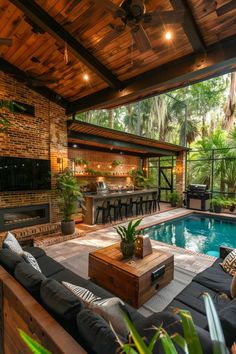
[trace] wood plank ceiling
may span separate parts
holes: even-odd
[[[114,25],[121,19],[114,19],[112,12],[101,6],[102,0],[0,0],[0,38],[12,38],[11,47],[0,41],[0,70],[4,70],[34,89],[43,92],[53,99],[67,108],[68,113],[100,107],[110,107],[129,102],[193,82],[206,77],[232,70],[236,67],[236,7],[235,0],[228,1],[198,0],[146,0],[146,11],[184,11],[182,23],[163,24],[156,26],[151,26],[147,23],[142,24],[151,44],[151,49],[140,51],[129,30],[118,32],[114,30]],[[172,41],[167,41],[164,35],[169,30],[173,36]],[[68,63],[64,61],[66,46],[68,54]],[[121,0],[113,0],[113,4],[120,5]],[[90,80],[84,79],[87,74]],[[230,42],[226,41],[230,36]]]

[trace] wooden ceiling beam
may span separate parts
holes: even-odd
[[[222,6],[217,9],[216,10],[217,15],[220,16],[221,16],[235,9],[236,7],[236,0],[231,0],[231,1]]]
[[[93,109],[110,108],[136,101],[144,97],[150,97],[158,94],[167,92],[177,88],[183,87],[213,77],[235,70],[236,66],[236,35],[208,48],[204,54],[191,54],[156,68],[125,82],[125,87],[123,90],[105,89],[70,103],[67,111],[69,114],[77,112],[83,112]]]
[[[200,52],[205,51],[205,44],[202,36],[188,4],[186,0],[170,0],[172,6],[173,6],[174,10],[184,10],[184,21],[182,24],[182,26],[187,37],[192,47],[195,52]]]
[[[11,76],[16,80],[20,82],[25,81],[25,85],[31,89],[32,90],[41,95],[47,99],[59,105],[65,109],[68,107],[69,103],[65,98],[45,86],[36,87],[33,85],[27,82],[29,78],[26,74],[26,73],[4,59],[0,57],[0,71],[10,75]],[[37,78],[34,79],[37,80]]]
[[[56,41],[64,46],[66,41],[68,47],[74,55],[78,58],[90,69],[106,82],[111,87],[119,89],[123,85],[109,69],[108,69],[68,32],[33,0],[10,0],[11,4],[12,3],[18,8],[34,23],[43,30],[51,35]]]

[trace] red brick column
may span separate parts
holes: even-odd
[[[185,177],[186,159],[186,153],[185,151],[181,151],[177,157],[176,155],[176,167],[175,171],[176,175],[176,190],[179,195],[180,199],[180,206],[182,206],[183,198],[183,193],[185,189]]]

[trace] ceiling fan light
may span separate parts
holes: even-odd
[[[165,34],[165,39],[168,41],[172,39],[172,33],[169,31],[168,30]]]

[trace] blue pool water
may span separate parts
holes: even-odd
[[[204,254],[218,255],[214,252],[219,252],[220,245],[223,245],[236,248],[236,219],[235,221],[231,219],[223,217],[219,217],[207,216],[195,213],[194,213],[187,216],[150,227],[143,230],[143,233],[148,235],[151,239],[159,241]]]

